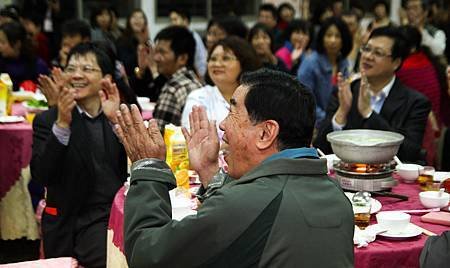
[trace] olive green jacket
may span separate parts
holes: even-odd
[[[326,160],[310,159],[278,159],[262,163],[239,179],[226,184],[205,200],[196,215],[189,216],[180,221],[171,219],[171,207],[168,191],[175,186],[175,178],[167,165],[162,161],[154,159],[145,159],[135,163],[132,168],[131,183],[125,204],[125,253],[130,267],[353,267],[353,236],[354,228],[352,207],[340,187],[327,176]]]

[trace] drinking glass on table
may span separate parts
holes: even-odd
[[[421,171],[420,172],[418,180],[420,187],[422,191],[427,191],[428,189],[428,185],[430,185],[433,183],[433,179],[435,171],[435,168],[431,166],[424,166],[423,170]]]
[[[352,202],[354,214],[354,219],[356,227],[357,226],[362,230],[369,226],[370,221],[371,201],[371,196],[369,192],[362,191],[355,193],[355,194],[352,198]]]
[[[28,123],[29,122],[31,124],[32,124],[36,114],[32,112],[27,112],[25,116]]]

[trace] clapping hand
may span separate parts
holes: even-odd
[[[50,77],[46,75],[39,75],[38,80],[40,89],[45,96],[47,100],[47,102],[49,106],[53,106],[57,104],[58,100],[58,96],[66,82],[66,78],[60,68],[56,67],[52,69],[52,77]]]
[[[166,154],[166,147],[162,136],[155,120],[150,120],[148,128],[145,127],[142,117],[138,108],[135,104],[131,104],[131,112],[125,104],[121,104],[119,109],[116,113],[118,124],[115,125],[116,132],[126,151],[128,156],[132,162],[146,158],[157,158],[164,161]]]
[[[99,92],[101,102],[102,110],[105,115],[108,119],[110,121],[114,124],[118,123],[116,117],[116,112],[119,108],[120,102],[120,96],[116,84],[112,82],[110,77],[101,79],[101,84],[102,88]]]
[[[204,187],[208,185],[213,176],[216,174],[219,169],[218,159],[219,147],[219,140],[216,127],[216,123],[214,120],[208,121],[207,114],[205,108],[202,106],[193,106],[192,111],[189,116],[190,126],[190,132],[188,132],[186,128],[182,128],[183,134],[187,143],[191,169],[192,168],[197,172]]]
[[[364,72],[362,70],[361,74],[361,78],[360,89],[358,99],[358,109],[362,117],[367,118],[368,116],[372,111],[372,109],[370,103],[370,97],[371,99],[370,92],[370,85]]]
[[[349,80],[344,78],[342,74],[339,71],[337,80],[338,86],[338,92],[339,106],[337,111],[336,112],[336,121],[337,123],[342,125],[346,124],[347,120],[347,116],[351,108],[352,102],[353,97],[350,88],[350,82]]]
[[[72,111],[76,104],[75,97],[75,90],[64,87],[58,96],[57,104],[58,110],[57,120],[56,123],[59,127],[64,128],[69,128],[72,121]]]
[[[296,62],[299,59],[303,53],[303,48],[301,47],[300,47],[293,49],[293,50],[291,54],[291,58],[292,62]]]

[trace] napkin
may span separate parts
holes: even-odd
[[[357,245],[357,248],[366,247],[367,247],[369,243],[374,241],[378,233],[381,232],[378,228],[367,228],[363,230],[362,230],[357,226],[355,226],[353,240],[355,245]]]

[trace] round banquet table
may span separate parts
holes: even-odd
[[[31,158],[32,132],[32,126],[26,122],[21,123],[5,124],[0,124],[0,216],[0,239],[16,239],[24,237],[34,240],[39,238],[37,224],[35,219],[30,196],[28,189],[28,184],[31,178],[28,166]]]
[[[382,267],[419,267],[419,257],[428,236],[422,234],[417,237],[404,240],[390,240],[378,237],[375,241],[371,243],[365,248],[355,248],[355,268]],[[398,210],[406,210],[425,209],[420,202],[419,197],[420,188],[418,184],[407,184],[400,181],[398,185],[391,190],[394,193],[405,195],[409,197],[409,201],[400,201],[402,200],[386,197],[375,197],[381,202],[382,206],[381,211]],[[420,219],[421,215],[411,215],[411,222],[421,227],[431,231],[439,235],[446,230],[450,230],[450,226],[422,222]],[[376,224],[375,216],[372,214],[371,224]]]
[[[356,268],[383,267],[419,267],[419,256],[428,236],[422,234],[416,237],[404,240],[389,240],[378,237],[365,248],[354,248],[355,258],[354,264]],[[108,230],[108,244],[107,267],[128,267],[123,252],[123,225],[124,187],[122,187],[116,195],[111,211]],[[396,210],[425,209],[420,203],[419,196],[420,189],[418,184],[406,184],[400,181],[398,185],[391,190],[395,193],[409,196],[409,201],[404,201],[388,197],[375,197],[381,202],[382,206],[381,211]],[[412,215],[411,222],[421,227],[438,234],[450,229],[450,226],[421,222],[420,215]],[[375,217],[372,214],[371,224],[376,224]]]
[[[124,222],[124,218],[125,186],[122,186],[116,194],[112,205],[110,215],[107,234],[107,267],[116,268],[127,268],[128,266],[124,253],[124,238],[123,234]],[[178,208],[174,207],[174,203],[172,203],[172,218],[180,221],[183,217],[197,213],[192,209],[195,199],[183,199],[175,201],[179,205],[183,203],[183,207]],[[172,195],[174,190],[172,190],[171,199],[173,202]],[[191,187],[195,187],[194,183]]]

